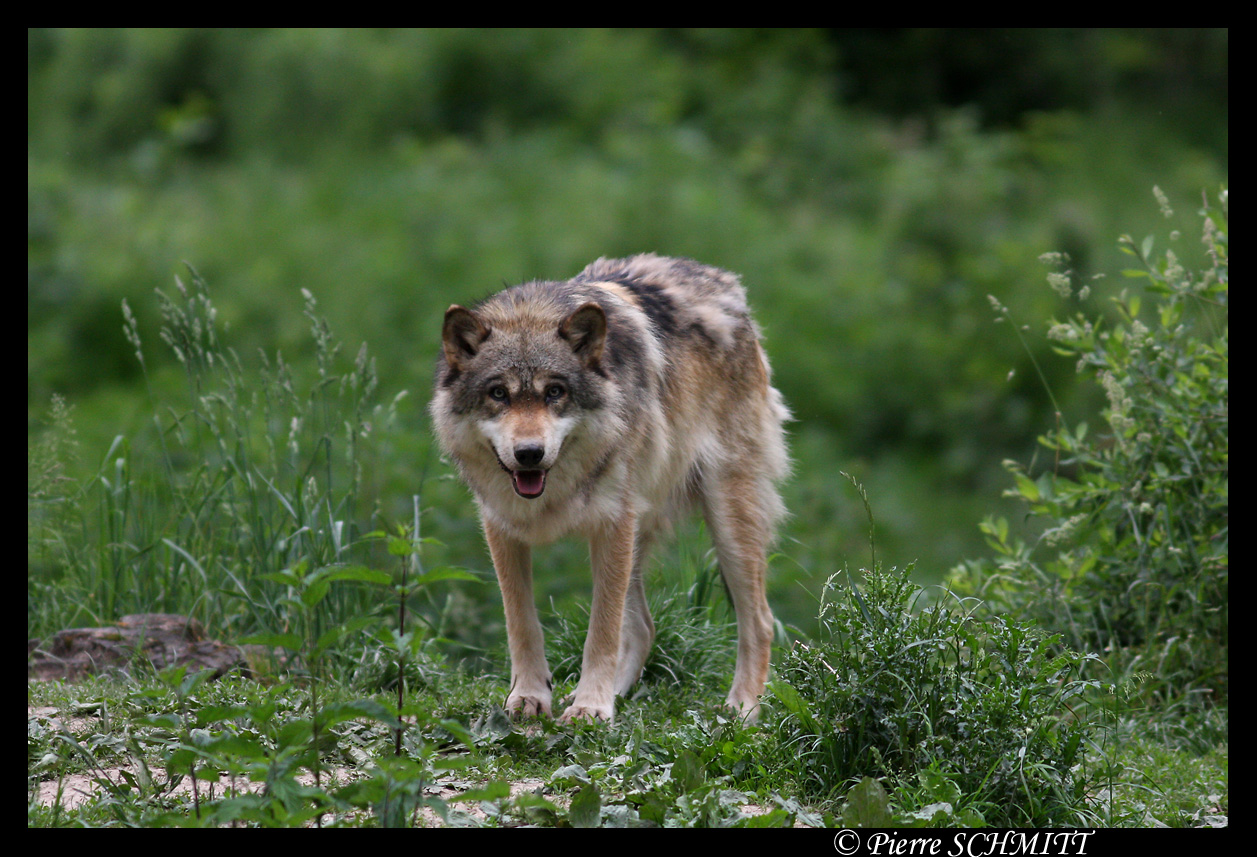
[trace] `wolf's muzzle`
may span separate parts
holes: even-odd
[[[514,490],[518,495],[527,499],[533,499],[540,496],[544,492],[546,477],[546,470],[537,469],[545,456],[545,447],[538,444],[529,444],[516,447],[513,454],[521,470],[510,470]]]

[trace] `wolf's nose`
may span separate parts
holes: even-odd
[[[533,469],[538,466],[544,457],[545,453],[544,445],[524,445],[516,448],[514,453],[516,460],[520,466],[526,469]]]

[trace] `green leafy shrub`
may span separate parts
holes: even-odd
[[[783,660],[772,688],[782,713],[776,725],[790,765],[797,771],[807,792],[837,798],[854,779],[872,776],[909,784],[924,770],[950,783],[950,791],[964,799],[960,822],[1023,826],[1080,822],[1086,778],[1078,767],[1089,727],[1069,706],[1091,684],[1079,678],[1086,656],[1059,651],[1059,639],[1000,618],[987,622],[975,620],[972,606],[949,598],[921,608],[921,593],[904,572],[866,572],[863,590],[829,579],[820,613],[825,639],[810,645],[796,644]]]
[[[1109,433],[1096,436],[1085,423],[1061,426],[1039,439],[1051,458],[1037,469],[1007,462],[1017,487],[1009,494],[1020,498],[1044,529],[1032,545],[1014,536],[1005,520],[988,519],[981,525],[997,561],[969,562],[952,572],[953,587],[978,594],[1003,610],[1026,614],[1064,635],[1067,646],[1105,654],[1118,675],[1152,679],[1153,694],[1164,700],[1210,699],[1226,702],[1228,682],[1229,480],[1229,298],[1227,196],[1223,191],[1220,210],[1206,205],[1201,212],[1206,261],[1199,271],[1187,270],[1171,248],[1156,255],[1152,236],[1138,244],[1123,236],[1120,249],[1142,264],[1124,275],[1143,281],[1144,295],[1125,290],[1114,301],[1118,317],[1110,324],[1079,313],[1047,331],[1058,353],[1075,359],[1079,372],[1089,374],[1104,392]],[[1070,273],[1057,270],[1048,279],[1064,298],[1076,293]],[[1062,267],[1069,259],[1053,253],[1047,261]],[[1171,215],[1167,199],[1157,190],[1164,213]],[[1088,287],[1076,291],[1085,300]]]

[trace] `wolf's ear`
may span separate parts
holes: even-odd
[[[603,309],[596,303],[588,302],[569,315],[559,326],[559,335],[568,342],[578,357],[590,368],[596,367],[601,358],[606,338],[607,320]]]
[[[475,356],[480,346],[491,333],[491,329],[474,312],[458,305],[451,305],[445,315],[443,330],[443,349],[446,361],[453,369],[463,369],[466,361]]]

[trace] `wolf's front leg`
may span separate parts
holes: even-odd
[[[580,718],[613,721],[617,670],[621,640],[621,631],[626,597],[632,573],[636,522],[634,513],[627,509],[620,519],[599,527],[590,537],[593,589],[590,622],[584,649],[581,675],[571,704],[559,719],[565,722]]]
[[[503,598],[511,664],[511,688],[504,708],[514,716],[534,717],[552,714],[552,685],[544,648],[543,632],[537,613],[533,593],[530,549],[527,545],[508,536],[486,519],[484,529]]]

